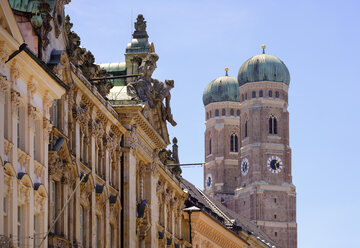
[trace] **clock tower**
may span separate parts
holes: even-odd
[[[236,186],[230,187],[233,191],[228,193],[226,198],[221,199],[224,205],[252,221],[275,241],[280,248],[297,248],[296,197],[296,189],[292,182],[291,155],[291,149],[289,145],[289,129],[288,92],[290,81],[290,74],[285,64],[276,56],[265,54],[265,46],[263,46],[263,53],[250,58],[240,68],[237,76],[239,100],[233,108],[239,110],[240,117],[237,124],[239,149],[237,156],[238,163],[236,173],[231,174],[236,180]],[[228,182],[226,177],[223,181],[212,181],[206,192],[211,193],[216,191],[216,185],[229,183],[233,185],[232,181]],[[217,166],[217,173],[224,173],[232,166]],[[228,143],[228,132],[215,138],[221,139],[224,144]],[[208,123],[204,142],[209,142]],[[219,141],[211,137],[211,142],[219,143]],[[209,171],[210,166],[206,165],[204,171]],[[205,185],[208,176],[204,173]],[[210,161],[210,157],[206,156],[206,162]],[[211,109],[205,105],[206,112]],[[213,159],[214,163],[222,157]],[[220,106],[221,102],[215,105]]]

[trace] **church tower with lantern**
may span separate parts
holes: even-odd
[[[263,53],[255,56],[245,61],[239,70],[237,80],[238,90],[234,95],[238,94],[238,99],[231,102],[235,114],[223,117],[218,113],[222,113],[223,105],[228,104],[229,94],[224,94],[223,87],[214,88],[218,79],[213,81],[206,87],[203,97],[206,113],[205,150],[205,158],[206,164],[204,169],[205,191],[231,209],[254,222],[261,229],[276,241],[280,248],[297,248],[296,197],[296,189],[292,182],[291,151],[289,144],[289,127],[288,94],[290,75],[286,66],[280,59],[275,56],[265,53],[265,46],[263,46]],[[231,145],[235,139],[231,138],[232,133],[236,134],[236,144],[232,147],[239,147],[236,152],[231,150]],[[231,128],[225,128],[231,122]]]

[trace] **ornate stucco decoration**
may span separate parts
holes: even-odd
[[[137,131],[137,127],[136,125],[132,125],[131,130],[127,136],[126,142],[126,146],[129,147],[135,151],[136,151],[136,147],[138,142]]]
[[[49,139],[49,135],[52,130],[53,124],[52,126],[51,121],[45,118],[43,120],[44,139],[44,140],[48,140]]]
[[[146,236],[151,227],[151,221],[150,208],[149,206],[151,205],[149,201],[145,200],[141,201],[143,202],[138,203],[138,216],[139,216],[139,206],[144,208],[144,209],[140,211],[143,211],[143,215],[140,217],[138,217],[136,219],[136,229],[138,236],[139,234],[140,239],[145,239]]]
[[[11,142],[6,139],[4,139],[4,155],[5,153],[4,160],[5,162],[9,160],[9,158],[11,158],[12,151],[13,147],[14,146],[12,142]]]
[[[5,42],[4,41],[0,41],[0,60],[2,63],[6,63],[5,62],[8,58],[10,54],[10,50],[5,46]]]
[[[1,76],[0,74],[0,89],[4,92],[9,92],[10,88],[10,83],[5,76]]]
[[[33,77],[31,77],[28,82],[27,86],[28,92],[29,97],[32,99],[33,99],[33,97],[37,89],[37,84],[35,80],[34,81]]]
[[[20,78],[21,72],[20,66],[14,61],[12,64],[11,68],[10,69],[11,78],[13,82],[17,82],[15,81]]]
[[[29,105],[28,108],[28,114],[31,119],[36,120],[40,119],[42,116],[42,114],[40,110],[39,110],[35,107],[31,105]]]
[[[16,107],[16,108],[21,106],[23,102],[22,103],[22,98],[20,93],[16,91],[11,91],[11,101],[14,107]]]
[[[88,124],[89,115],[88,114],[88,108],[86,104],[81,104],[78,106],[74,105],[72,109],[73,118],[78,121],[79,121],[80,124],[85,126],[86,125]]]
[[[167,120],[172,126],[176,125],[171,112],[170,104],[171,96],[170,91],[174,86],[174,80],[165,80],[165,83],[151,77],[156,67],[156,62],[159,56],[155,53],[149,53],[142,61],[139,70],[141,77],[134,81],[130,82],[127,87],[128,94],[132,97],[133,100],[142,101],[146,104],[143,111],[144,115],[151,124],[167,143],[169,143],[168,133],[166,125]]]

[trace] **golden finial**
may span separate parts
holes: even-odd
[[[227,68],[225,68],[226,76],[228,76],[228,72],[229,68],[225,67]]]
[[[263,50],[263,54],[265,54],[266,45],[264,44],[261,46]]]
[[[140,73],[140,76],[143,77],[144,77],[144,73]]]

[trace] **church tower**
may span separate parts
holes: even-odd
[[[296,197],[296,189],[292,182],[291,155],[291,150],[289,146],[289,129],[288,94],[290,75],[286,66],[279,58],[265,53],[265,46],[263,46],[263,53],[248,59],[239,70],[237,79],[239,100],[229,102],[222,90],[209,90],[216,81],[211,82],[205,90],[203,98],[206,112],[205,151],[205,158],[206,164],[204,169],[205,187],[207,193],[219,200],[229,208],[253,221],[258,227],[264,231],[277,243],[280,248],[297,248]],[[234,153],[230,151],[232,133],[236,134],[236,140],[239,144],[239,149]],[[230,109],[234,110],[234,116],[230,115],[223,118],[220,113],[227,102]],[[209,94],[211,100],[204,101]],[[236,160],[237,166],[233,166]],[[220,115],[216,115],[217,110]]]
[[[205,122],[206,126],[205,137],[205,158],[206,164],[204,169],[205,187],[205,192],[219,201],[224,202],[230,199],[234,196],[234,191],[237,186],[237,178],[239,150],[239,137],[240,133],[239,126],[239,120],[240,116],[238,83],[236,78],[228,76],[228,69],[226,68],[226,75],[213,80],[205,89],[203,95],[203,101],[205,108]]]

